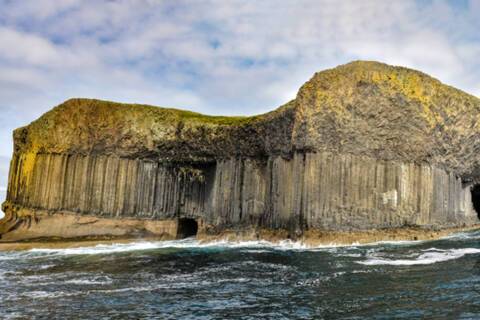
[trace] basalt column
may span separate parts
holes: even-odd
[[[463,187],[460,178],[431,166],[390,162],[349,155],[338,155],[324,152],[297,154],[291,159],[272,157],[264,161],[242,158],[234,158],[194,167],[178,167],[139,159],[135,160],[106,156],[85,156],[41,154],[36,155],[32,171],[26,170],[23,160],[14,158],[8,200],[11,204],[35,210],[64,211],[110,218],[133,218],[162,220],[187,218],[200,219],[206,224],[222,228],[256,228],[283,229],[300,233],[307,229],[346,230],[408,226],[453,225],[475,221],[477,213],[473,210],[470,187]],[[29,188],[18,188],[26,184]]]

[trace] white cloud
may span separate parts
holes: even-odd
[[[7,28],[0,28],[0,37],[1,41],[0,54],[2,58],[10,60],[10,62],[16,63],[23,62],[27,64],[34,64],[36,65],[49,64],[60,59],[61,55],[57,52],[56,48],[47,41],[37,36],[20,32]]]

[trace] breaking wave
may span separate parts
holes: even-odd
[[[260,253],[270,250],[274,250],[315,251],[321,251],[339,248],[370,246],[376,246],[388,244],[391,245],[409,245],[419,243],[416,241],[398,241],[380,242],[365,244],[354,243],[347,245],[330,244],[318,246],[311,246],[301,242],[288,240],[284,240],[277,242],[261,241],[231,241],[223,240],[208,242],[204,242],[198,241],[192,238],[187,239],[166,241],[143,241],[127,243],[99,244],[94,246],[70,248],[58,248],[50,249],[36,248],[28,250],[29,253],[53,255],[53,254],[66,255],[88,255],[118,253],[136,251],[173,248],[181,249],[210,248],[227,249],[231,248],[248,249],[252,252],[256,252]]]
[[[431,249],[422,250],[419,255],[411,259],[394,259],[384,258],[373,256],[369,257],[366,261],[357,261],[357,263],[365,265],[386,265],[399,266],[420,265],[424,265],[451,260],[457,259],[462,257],[468,254],[473,254],[480,253],[480,249],[474,248],[451,249],[447,250],[438,249],[434,248],[429,248]]]

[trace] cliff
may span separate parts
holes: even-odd
[[[14,152],[11,162],[7,199],[3,206],[7,216],[0,224],[1,241],[50,237],[62,237],[156,235],[168,238],[187,236],[197,233],[210,234],[274,231],[289,237],[298,237],[313,231],[345,231],[412,226],[427,228],[455,227],[477,223],[477,185],[480,181],[480,123],[480,100],[417,71],[373,62],[358,61],[318,73],[301,88],[295,100],[269,113],[252,117],[214,117],[186,111],[141,105],[132,105],[86,99],[71,99],[56,107],[29,125],[14,131]]]

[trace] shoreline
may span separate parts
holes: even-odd
[[[376,229],[361,231],[329,231],[311,230],[307,231],[301,236],[296,239],[291,239],[286,236],[286,231],[282,230],[264,230],[244,232],[241,233],[228,230],[214,235],[198,234],[196,238],[200,243],[210,243],[222,241],[234,242],[253,241],[265,241],[273,243],[277,243],[287,240],[299,243],[308,247],[330,246],[338,246],[361,245],[373,244],[384,241],[415,241],[436,240],[455,233],[475,230],[480,229],[480,224],[464,227],[454,227],[436,230],[431,229],[413,228]],[[163,237],[147,236],[145,237],[88,237],[78,238],[32,239],[32,241],[6,242],[0,242],[0,251],[19,251],[35,249],[61,249],[87,247],[102,245],[125,244],[146,241],[171,241],[176,239],[170,239]]]
[[[262,240],[277,243],[281,241],[288,240],[294,241],[310,247],[326,246],[330,245],[335,246],[343,246],[374,243],[385,241],[415,241],[436,240],[455,233],[475,230],[480,229],[480,224],[470,225],[471,226],[453,227],[439,229],[415,227],[408,227],[381,229],[377,229],[350,231],[338,231],[312,230],[305,231],[303,235],[295,239],[288,238],[288,232],[281,230],[260,230],[256,232],[245,232],[241,233],[227,230],[216,235],[207,235],[203,234],[196,238],[203,242],[226,241],[236,242],[245,241],[257,241]]]

